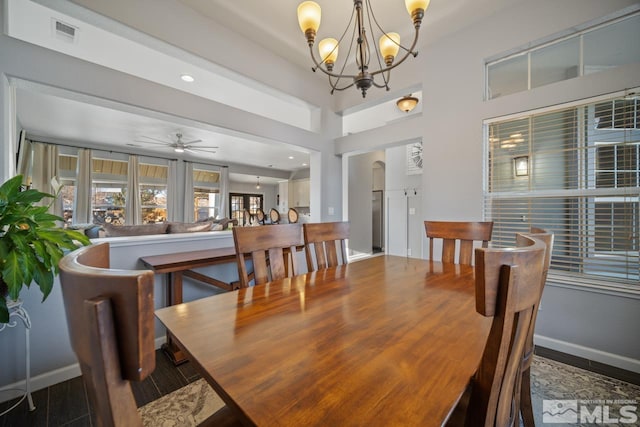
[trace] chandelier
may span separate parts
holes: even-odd
[[[312,1],[304,1],[297,8],[299,26],[306,37],[312,59],[314,64],[313,71],[320,70],[328,75],[332,95],[336,90],[341,91],[354,86],[361,90],[364,99],[368,89],[372,86],[389,89],[390,71],[402,63],[411,55],[415,57],[419,53],[414,51],[419,35],[419,29],[425,12],[431,0],[405,0],[406,8],[412,19],[415,33],[411,47],[407,48],[400,44],[400,37],[398,33],[384,31],[380,26],[374,14],[369,0],[353,0],[354,6],[349,23],[339,40],[332,38],[325,38],[318,43],[320,62],[316,57],[313,50],[316,34],[320,25],[321,17],[321,10],[319,5]],[[346,58],[354,51],[357,69],[357,73],[353,74],[345,73],[347,59],[345,59],[339,71],[334,71],[340,45],[352,26]],[[371,55],[371,44],[368,37],[380,32],[379,47],[374,43],[376,63],[374,72],[369,70]],[[400,60],[394,61],[401,48],[404,52]],[[383,82],[373,80],[378,74]],[[341,86],[341,79],[348,80]]]

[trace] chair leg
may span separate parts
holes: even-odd
[[[521,384],[520,397],[520,411],[524,427],[535,427],[535,423],[533,413],[531,394],[530,377],[530,368],[528,368],[522,372]]]

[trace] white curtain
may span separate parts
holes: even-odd
[[[91,177],[92,159],[91,149],[79,149],[76,174],[76,182],[74,198],[73,221],[74,224],[85,224],[92,223],[91,199],[92,195],[92,181]]]
[[[134,155],[130,155],[128,160],[127,183],[125,206],[125,225],[136,225],[142,223],[141,216],[141,201],[139,183],[138,166],[139,164],[138,157]]]
[[[32,187],[39,191],[55,195],[56,190],[51,183],[52,177],[58,179],[59,175],[58,168],[58,147],[55,145],[40,143],[33,143]],[[62,198],[57,198],[52,204],[52,199],[46,198],[39,204],[44,205],[48,205],[51,203],[50,213],[60,216],[62,216]]]
[[[223,218],[227,217],[229,193],[229,168],[225,166],[220,169],[219,195],[220,197],[220,204],[218,214],[218,218]]]
[[[177,160],[170,160],[168,165],[167,186],[167,221],[177,221],[179,212],[179,204],[180,192],[178,191]]]
[[[185,183],[184,190],[185,194],[184,211],[184,222],[194,222],[194,192],[193,169],[193,165],[190,161],[185,164]]]

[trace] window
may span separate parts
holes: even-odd
[[[598,25],[592,25],[572,35],[557,37],[553,40],[539,43],[535,46],[522,49],[508,55],[487,61],[486,99],[492,99],[510,94],[524,91],[556,82],[594,73],[621,66],[640,62],[640,44],[634,41],[640,40],[640,13],[636,12]]]
[[[219,195],[219,172],[215,171],[203,170],[194,168],[193,172],[194,192],[194,217],[196,221],[199,221],[217,217],[220,204]],[[221,213],[220,216],[227,216]]]
[[[77,163],[77,156],[63,154],[59,154],[58,161],[60,178],[60,182],[63,186],[60,196],[62,199],[63,217],[66,224],[72,224],[73,220],[73,212],[75,196],[76,173]]]
[[[127,174],[128,162],[108,159],[94,158],[92,161],[92,201],[93,223],[98,224],[102,224],[106,223],[118,225],[124,224],[125,218],[125,209]]]
[[[555,243],[552,261],[552,272],[586,282],[612,282],[637,284],[640,277],[639,251],[640,247],[640,120],[638,114],[640,99],[621,97],[586,104],[532,113],[504,120],[497,119],[486,123],[487,133],[487,178],[485,186],[485,218],[494,221],[493,244],[498,247],[514,245],[514,232],[527,232],[532,225],[554,231]],[[529,163],[518,172],[514,167],[516,160]]]
[[[168,167],[165,165],[149,164],[140,162],[139,167],[139,178],[140,184],[139,188],[141,201],[142,213],[141,217],[143,224],[165,222],[167,218],[167,181]]]
[[[248,194],[230,193],[231,219],[236,219],[239,224],[243,224],[243,210],[248,209],[250,214],[252,215],[256,214],[258,209],[263,209],[263,196],[256,194]]]

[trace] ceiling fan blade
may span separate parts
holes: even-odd
[[[186,145],[193,144],[195,143],[202,142],[201,138],[196,140],[186,142],[182,142]]]
[[[189,148],[198,149],[219,149],[219,147],[217,146],[193,146],[189,144],[185,144],[185,147]]]
[[[138,142],[148,144],[158,145],[167,146],[172,146],[172,144],[167,142],[155,142],[140,140],[134,140],[134,142]]]
[[[172,143],[173,142],[166,141],[159,139],[142,135],[141,138],[144,138],[152,140],[163,143],[168,145]],[[146,142],[144,141],[138,141],[141,142]]]
[[[193,147],[188,147],[186,149],[192,152],[199,152],[210,153],[214,154],[217,152],[214,150],[208,150],[204,148],[218,148],[216,147],[201,147],[203,148],[197,147],[199,148]]]

